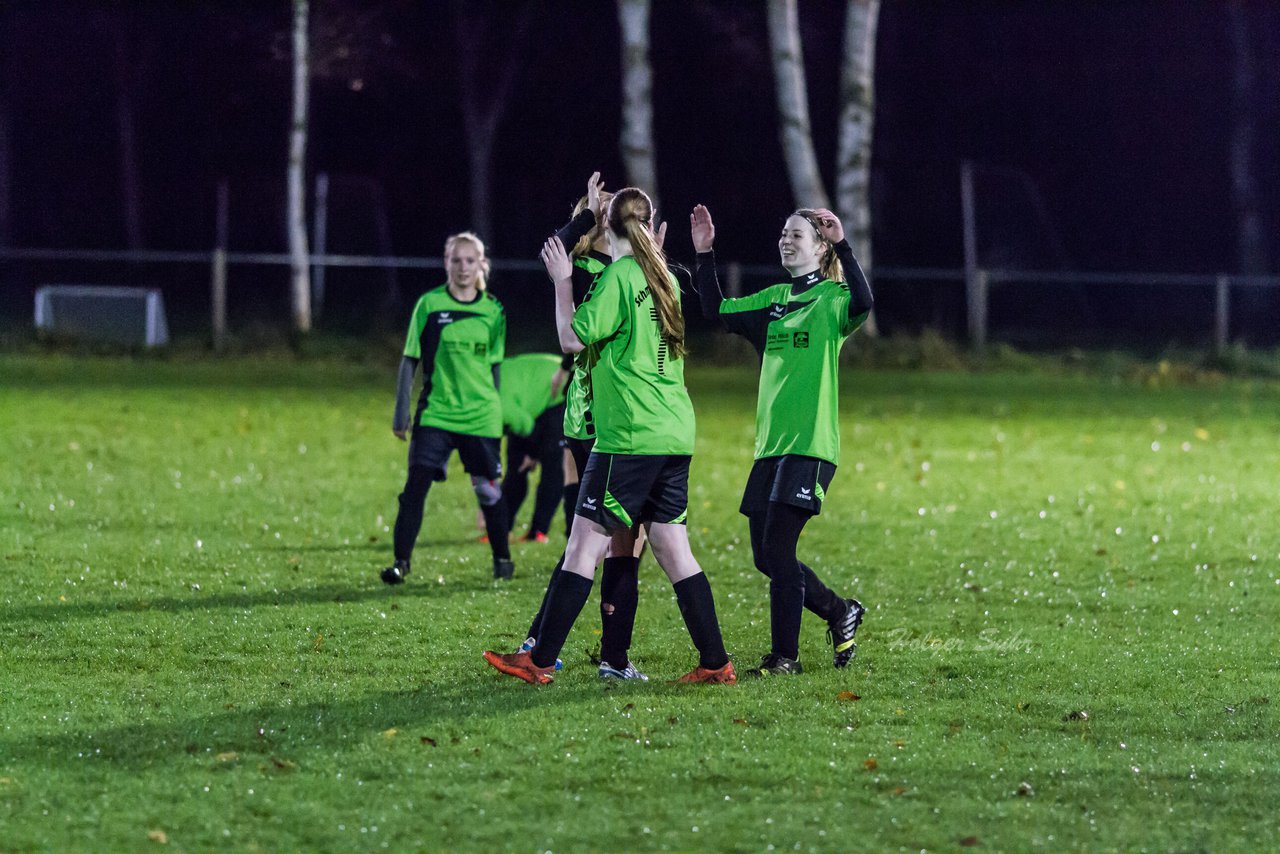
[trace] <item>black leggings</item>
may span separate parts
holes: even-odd
[[[800,534],[812,515],[806,510],[778,502],[770,501],[765,512],[749,515],[749,526],[755,567],[770,579],[772,653],[797,660],[802,611],[806,608],[828,622],[841,618],[846,610],[845,601],[828,588],[809,567],[797,559],[797,547]]]
[[[394,555],[397,560],[409,560],[422,526],[427,496],[437,470],[421,465],[411,465],[404,489],[398,497],[399,509],[393,531]],[[484,517],[492,554],[495,559],[510,559],[510,554],[508,542],[509,526],[505,504],[500,500],[496,504],[488,505],[481,503],[480,508]]]

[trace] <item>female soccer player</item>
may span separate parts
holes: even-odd
[[[796,555],[798,540],[807,520],[819,513],[839,458],[838,399],[838,354],[845,340],[862,324],[872,307],[872,292],[845,238],[840,220],[829,210],[798,210],[786,220],[778,245],[781,262],[791,279],[742,298],[725,300],[719,288],[713,250],[715,227],[707,207],[698,204],[691,214],[691,233],[697,256],[695,278],[704,315],[749,340],[761,356],[755,458],[739,511],[748,517],[755,566],[770,579],[771,650],[749,674],[800,674],[799,637],[802,613],[806,607],[828,623],[836,668],[845,667],[857,651],[854,637],[865,610],[860,602],[835,595]]]
[[[604,558],[601,579],[601,652],[598,672],[601,678],[648,680],[632,663],[629,655],[638,603],[638,569],[645,542],[643,527],[613,532],[608,556]],[[586,194],[575,206],[573,219],[555,234],[564,247],[571,247],[572,264],[571,283],[573,306],[580,305],[597,277],[611,261],[609,237],[603,221],[603,212],[613,195],[604,191],[598,172],[589,177]],[[565,492],[566,514],[570,521],[577,502],[580,479],[595,441],[596,430],[591,410],[592,396],[591,371],[599,358],[599,347],[594,345],[565,356],[572,371],[567,389],[564,422],[565,448]],[[531,651],[538,641],[547,601],[563,563],[563,555],[552,575],[551,582],[520,651]]]
[[[557,354],[531,353],[505,359],[501,365],[500,388],[504,427],[507,438],[506,471],[502,484],[503,502],[512,528],[528,492],[529,472],[537,466],[541,469],[528,531],[523,540],[545,543],[552,520],[560,505],[563,487],[562,445],[563,441],[564,397],[553,380],[560,367],[561,359]]]
[[[531,652],[484,655],[497,670],[532,683],[550,683],[556,657],[589,595],[597,563],[610,545],[609,531],[645,524],[657,560],[673,583],[680,609],[699,656],[699,665],[679,682],[731,683],[737,680],[723,644],[710,585],[690,551],[686,527],[688,470],[694,443],[694,413],[683,381],[684,327],[679,291],[652,230],[652,203],[642,190],[627,187],[611,200],[606,218],[614,262],[602,272],[576,311],[572,297],[572,261],[561,242],[553,237],[545,245],[541,256],[555,285],[557,329],[563,350],[576,353],[598,343],[600,356],[591,373],[596,441],[584,470],[575,521],[562,567],[549,594],[538,642]]]
[[[402,584],[410,571],[410,558],[421,526],[427,493],[432,482],[444,480],[451,451],[457,449],[483,513],[492,553],[494,578],[511,578],[514,568],[508,545],[509,522],[501,498],[500,438],[502,434],[502,412],[498,389],[498,369],[505,352],[506,321],[501,303],[486,291],[489,264],[483,243],[474,233],[462,232],[447,239],[444,254],[448,282],[422,295],[413,311],[399,373],[393,431],[399,440],[409,439],[408,473],[394,529],[394,564],[382,570],[381,577],[386,584]],[[421,361],[425,380],[410,430],[409,403],[415,371]]]

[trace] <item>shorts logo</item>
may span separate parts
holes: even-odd
[[[806,501],[812,501],[812,494],[811,490],[801,487],[796,495],[796,498]]]
[[[809,344],[809,333],[805,331],[796,331],[793,335],[793,347],[798,348],[808,348]]]
[[[594,510],[598,508],[596,508],[596,498],[592,497],[587,497],[583,503],[584,509]]]

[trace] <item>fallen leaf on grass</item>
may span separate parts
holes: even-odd
[[[14,778],[6,776],[4,777],[0,777],[0,785],[12,785],[14,782]]]
[[[156,829],[148,832],[148,840],[161,844],[166,844],[168,840],[167,835],[163,830]]]
[[[214,760],[221,763],[233,762],[239,760],[239,754],[234,751],[228,751],[227,752],[217,753]]]
[[[634,734],[622,731],[613,733],[613,737],[622,739],[627,740],[635,740],[635,736]]]
[[[949,722],[949,729],[951,733],[959,733],[963,728],[963,721],[959,720],[953,720]]]
[[[389,739],[394,738],[397,734],[397,729],[393,727],[386,730],[381,733],[384,737]]]
[[[842,701],[858,701],[861,699],[860,695],[854,693],[850,691],[841,691],[836,696],[837,700]]]
[[[434,747],[437,746],[437,742],[435,739],[428,736],[420,736],[420,742],[422,745],[426,745]]]
[[[733,719],[733,724],[744,726],[749,726],[748,722],[744,719],[738,718]]]
[[[901,786],[893,788],[892,794],[895,796],[901,796],[907,792],[906,788]]]
[[[289,760],[272,756],[270,759],[271,763],[279,770],[288,771],[294,770],[298,767],[297,764]]]
[[[322,634],[318,634],[313,640],[313,650],[318,651],[323,647],[324,641],[324,637]]]
[[[869,771],[875,771],[878,767],[878,761],[873,757],[865,760],[863,764],[865,769]]]
[[[959,840],[958,844],[963,847],[972,847],[980,844],[978,837],[974,836],[968,836]]]

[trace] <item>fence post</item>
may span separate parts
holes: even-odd
[[[989,288],[989,272],[984,269],[977,269],[972,276],[966,276],[966,307],[968,330],[968,336],[971,346],[980,351],[985,348],[987,337],[988,296]]]
[[[329,189],[329,174],[322,172],[316,175],[315,184],[315,205],[313,229],[313,253],[319,256],[326,254],[327,227],[327,204]],[[325,294],[325,282],[326,264],[321,263],[314,265],[312,277],[313,318],[317,321],[321,318]]]
[[[224,178],[217,187],[216,228],[215,247],[212,258],[211,285],[211,300],[213,345],[215,353],[221,353],[225,347],[226,318],[227,247],[229,224],[229,190],[228,181]]]
[[[741,263],[734,261],[730,261],[727,266],[727,295],[732,298],[742,296],[742,274]]]
[[[1225,274],[1221,274],[1216,278],[1215,293],[1214,353],[1220,355],[1226,349],[1229,332],[1229,295],[1230,277]]]

